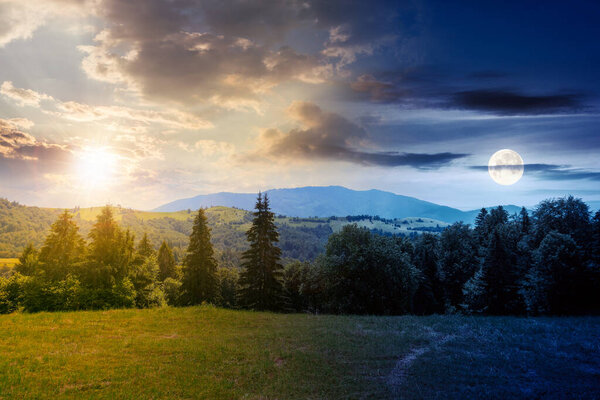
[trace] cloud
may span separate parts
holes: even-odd
[[[213,125],[204,119],[188,112],[171,109],[160,111],[149,109],[138,109],[122,106],[97,106],[71,101],[60,101],[48,95],[30,89],[16,88],[10,81],[5,81],[0,87],[0,93],[14,100],[19,104],[39,107],[42,100],[48,101],[55,107],[56,111],[48,107],[42,107],[42,110],[48,114],[55,115],[68,120],[80,122],[86,122],[110,120],[109,128],[115,124],[115,129],[126,130],[133,132],[144,130],[139,127],[154,124],[159,124],[174,128],[195,130],[209,128]],[[133,122],[133,126],[126,127],[119,123],[122,120]],[[32,124],[30,120],[18,119],[15,123],[26,124]]]
[[[73,150],[69,146],[41,141],[29,134],[19,130],[17,125],[9,120],[0,120],[0,176],[3,180],[3,185],[19,184],[31,188],[44,182],[44,174],[57,175],[63,174],[69,170],[73,160]]]
[[[11,42],[19,39],[24,40],[31,38],[34,32],[43,25],[45,24],[48,19],[55,17],[61,17],[76,18],[86,13],[87,0],[0,0],[0,30],[0,48]]]
[[[254,38],[253,30],[262,30],[251,24],[247,17],[275,18],[275,14],[270,14],[269,7],[260,7],[244,2],[236,4],[237,8],[229,11],[240,12],[244,9],[255,8],[265,13],[248,11],[248,15],[239,19],[245,23],[234,24],[215,8],[223,8],[223,4],[186,1],[146,0],[121,1],[105,0],[99,3],[96,12],[106,22],[106,28],[95,37],[95,45],[80,46],[80,50],[86,53],[82,66],[90,78],[121,84],[140,93],[146,98],[183,104],[210,103],[232,107],[256,107],[257,97],[285,81],[322,82],[332,71],[317,55],[303,54],[288,46],[272,47]],[[281,21],[281,30],[292,20]],[[291,3],[283,3],[292,8],[297,7]],[[213,28],[208,33],[205,25]],[[274,26],[274,31],[280,30]]]
[[[67,119],[80,122],[99,121],[107,119],[122,119],[129,120],[145,124],[161,124],[177,128],[194,130],[212,127],[212,124],[205,120],[192,114],[176,110],[162,111],[134,109],[122,106],[94,106],[71,101],[66,102],[61,102],[56,105],[59,111],[55,114]]]
[[[0,130],[16,130],[20,128],[24,129],[28,129],[35,125],[33,122],[25,118],[21,118],[1,119],[0,117]]]
[[[316,159],[346,161],[364,165],[389,166],[407,166],[424,169],[441,167],[453,161],[467,156],[467,154],[459,154],[446,152],[433,154],[417,153],[406,153],[387,151],[364,151],[360,148],[371,145],[368,133],[361,127],[337,114],[325,112],[312,102],[294,102],[288,109],[288,114],[302,126],[285,133],[277,129],[267,129],[263,131],[259,139],[260,147],[259,154],[265,154],[272,157],[291,159]]]
[[[483,89],[458,92],[453,97],[453,104],[459,108],[463,108],[509,115],[536,114],[548,114],[563,113],[577,111],[582,109],[581,95],[575,94],[528,95],[505,90],[492,90]]]
[[[19,106],[26,106],[39,107],[42,100],[54,100],[51,96],[28,89],[16,88],[11,81],[4,81],[0,87],[0,93],[16,101]]]
[[[531,174],[538,178],[546,180],[556,180],[560,181],[565,180],[587,180],[600,181],[600,171],[594,171],[572,167],[568,165],[542,164],[524,164],[524,174]],[[488,166],[469,166],[470,169],[486,171],[488,170]],[[506,166],[501,166],[501,168],[520,168],[520,166],[508,165]]]
[[[407,90],[402,90],[395,84],[378,80],[373,76],[369,74],[363,74],[350,84],[351,89],[356,92],[366,94],[371,101],[389,103],[404,100],[408,97],[409,93]]]

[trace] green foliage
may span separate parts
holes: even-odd
[[[480,211],[474,230],[460,222],[445,228],[440,235],[427,234],[411,236],[411,240],[396,236],[368,224],[365,216],[340,218],[320,219],[277,218],[269,211],[268,199],[259,196],[253,217],[245,211],[216,207],[210,211],[200,210],[193,220],[189,214],[144,213],[109,207],[57,213],[39,253],[31,242],[0,278],[0,313],[9,313],[21,309],[32,312],[134,307],[145,308],[165,305],[189,305],[206,301],[227,307],[242,306],[257,309],[344,313],[385,314],[458,312],[496,314],[567,314],[600,312],[600,212],[591,219],[586,204],[573,197],[543,201],[530,218],[526,209],[510,217],[502,207]],[[186,231],[189,222],[189,243],[184,254],[179,246],[172,249],[164,239],[157,254],[154,248],[157,238],[153,229],[161,229],[165,221]],[[247,244],[213,250],[212,229],[222,232],[246,230]],[[287,269],[282,267],[280,244],[291,254],[314,256],[320,252],[311,240],[322,241],[328,237],[324,252],[314,263],[286,261]],[[97,221],[88,227],[89,244],[80,236],[77,221],[89,221],[94,216]],[[132,223],[144,233],[136,247],[133,231],[121,227],[119,221]],[[396,223],[372,216],[370,223]],[[302,250],[294,245],[295,241],[305,241],[309,244]],[[287,236],[279,243],[278,223]],[[345,224],[355,218],[363,227]],[[226,235],[216,240],[225,245],[229,240]],[[183,273],[176,263],[177,259],[184,261]],[[21,206],[9,203],[10,207],[22,212]],[[5,203],[0,201],[0,220]]]
[[[80,309],[93,309],[130,308],[135,306],[136,294],[133,284],[128,278],[124,278],[107,287],[105,286],[86,286],[82,287],[80,299]]]
[[[516,224],[497,224],[490,235],[480,267],[464,286],[465,304],[470,312],[485,312],[492,315],[517,314],[523,311],[522,299],[519,294],[519,284],[523,274],[519,269],[519,264],[517,260],[517,246],[520,236],[521,228]]]
[[[156,252],[149,239],[147,233],[144,233],[144,234],[138,245],[137,251],[142,257],[147,258],[152,256],[156,256]]]
[[[535,263],[527,275],[523,291],[528,311],[535,313],[567,314],[577,311],[574,302],[577,296],[577,279],[579,263],[575,242],[570,236],[551,231],[543,240],[534,255]]]
[[[203,302],[216,302],[218,294],[218,282],[216,274],[217,266],[212,245],[210,241],[210,229],[207,224],[207,221],[204,209],[199,209],[195,219],[193,228],[184,262],[183,269],[181,302],[185,305],[191,305],[200,304]]]
[[[280,262],[281,256],[281,249],[275,244],[280,240],[274,221],[274,215],[270,210],[267,194],[263,197],[259,192],[252,225],[246,234],[250,248],[244,252],[242,257],[243,263],[239,282],[240,286],[239,297],[240,303],[245,307],[258,310],[282,310],[285,305],[284,292],[282,280],[283,268]]]
[[[23,288],[23,298],[22,303],[25,311],[33,312],[46,311],[59,311],[76,310],[81,309],[82,295],[82,288],[78,279],[70,274],[61,280],[48,280],[43,277],[38,275],[27,280]]]
[[[455,223],[443,231],[440,237],[440,271],[441,283],[444,287],[446,302],[446,306],[450,312],[458,309],[463,302],[463,295],[462,290],[465,283],[474,274],[478,267],[477,250],[477,241],[468,225],[461,223]],[[495,215],[496,210],[492,210],[491,215]]]
[[[163,282],[163,291],[165,295],[165,299],[168,305],[174,306],[180,304],[179,298],[181,290],[181,281],[173,278],[166,278]]]
[[[39,253],[39,271],[44,274],[45,278],[53,281],[64,280],[68,274],[73,273],[73,266],[83,261],[85,249],[85,244],[83,238],[79,235],[77,226],[69,212],[65,210],[52,225],[49,233]]]
[[[414,264],[419,271],[419,281],[418,288],[415,294],[413,311],[417,314],[423,315],[445,312],[445,305],[444,288],[441,280],[439,263],[440,257],[440,249],[439,240],[436,235],[426,233],[422,235],[416,240],[413,258]]]
[[[582,250],[588,241],[592,231],[589,208],[582,200],[570,196],[563,198],[546,200],[541,202],[535,209],[533,213],[533,219],[535,223],[535,229],[534,236],[536,245],[540,244],[547,234],[553,231],[563,234],[569,234],[575,242]]]
[[[237,304],[237,293],[239,289],[238,285],[239,279],[239,274],[237,269],[219,267],[217,270],[217,275],[219,287],[218,305],[229,308],[236,308]]]
[[[288,300],[288,305],[293,311],[300,312],[308,311],[310,309],[311,303],[309,294],[313,267],[309,263],[297,261],[289,264],[285,267],[283,277],[284,287],[286,292],[286,296]]]
[[[18,310],[22,302],[23,294],[23,290],[29,278],[15,272],[10,278],[4,278],[0,277],[0,314],[4,314],[11,313]]]
[[[327,311],[342,313],[373,314],[402,314],[412,311],[412,300],[418,284],[418,271],[412,264],[409,256],[395,238],[374,235],[367,230],[353,225],[347,225],[338,233],[331,235],[327,245],[325,255],[320,261],[324,281],[327,285],[324,306]]]
[[[161,286],[158,281],[159,265],[155,254],[149,253],[150,255],[143,259],[142,263],[138,265],[134,264],[131,269],[129,278],[132,284],[136,294],[135,303],[138,308],[148,308],[158,306],[162,306],[166,304],[165,296]]]
[[[37,251],[31,242],[25,248],[22,253],[17,264],[15,266],[15,271],[23,275],[28,276],[34,275],[38,269],[39,263],[39,256]]]
[[[166,241],[163,241],[160,247],[158,254],[158,259],[159,269],[158,280],[163,281],[168,278],[177,278],[178,273],[176,264],[173,253]]]

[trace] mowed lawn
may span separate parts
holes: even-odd
[[[340,399],[354,398],[375,399],[397,398],[416,399],[516,398],[585,399],[600,398],[600,318],[530,318],[449,316],[357,317],[259,313],[203,307],[60,313],[18,314],[0,316],[0,399],[48,398],[139,399]]]

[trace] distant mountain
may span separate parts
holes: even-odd
[[[273,211],[278,214],[303,218],[356,215],[368,215],[391,219],[413,217],[429,218],[450,223],[458,221],[469,223],[473,222],[479,210],[465,211],[421,200],[415,198],[378,190],[357,191],[338,186],[329,186],[325,187],[305,187],[285,189],[275,189],[267,191]],[[213,194],[201,195],[190,198],[177,200],[159,207],[153,211],[178,211],[203,207],[220,206],[233,207],[249,210],[253,210],[256,199],[256,193],[238,193],[222,192]],[[520,207],[510,205],[505,207],[509,213],[519,212]]]

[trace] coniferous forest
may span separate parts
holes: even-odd
[[[460,313],[498,315],[558,315],[599,314],[600,305],[600,211],[592,215],[584,201],[571,197],[546,200],[537,205],[530,214],[524,207],[519,214],[510,215],[501,207],[481,210],[473,226],[457,222],[438,233],[425,233],[408,237],[381,235],[351,223],[329,237],[324,252],[313,262],[294,261],[283,267],[278,232],[267,196],[259,194],[251,226],[246,235],[248,246],[241,256],[241,267],[222,265],[216,260],[204,209],[197,210],[183,262],[178,266],[170,245],[164,240],[157,252],[145,233],[139,240],[118,224],[109,206],[104,208],[85,239],[68,210],[58,216],[40,249],[28,244],[11,274],[0,278],[0,313],[101,309],[138,307],[181,306],[210,303],[225,307],[291,312],[392,315]]]

